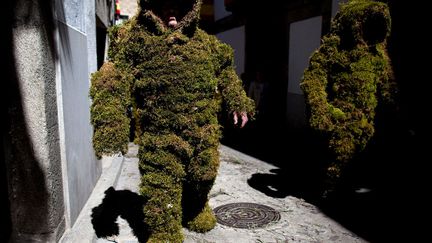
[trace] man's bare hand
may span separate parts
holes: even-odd
[[[246,112],[240,112],[240,116],[241,122],[240,128],[243,128],[248,121],[248,117]],[[237,125],[238,123],[239,113],[237,112],[233,112],[233,117],[234,125]]]

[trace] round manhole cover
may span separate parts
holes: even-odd
[[[280,220],[280,214],[274,209],[268,206],[259,204],[251,203],[232,203],[216,207],[214,210],[218,223],[228,226],[237,228],[250,229],[255,228],[262,227],[266,225],[271,222],[276,222]]]

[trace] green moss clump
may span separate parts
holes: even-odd
[[[131,76],[118,70],[112,62],[107,62],[102,66],[100,70],[92,75],[90,93],[92,99],[91,114],[91,122],[94,128],[93,144],[96,154],[99,158],[104,154],[112,154],[120,152],[125,153],[127,150],[127,146],[129,138],[129,119],[126,114],[126,109],[131,102],[130,93]]]
[[[152,172],[147,172],[142,176],[141,181],[140,193],[148,200],[144,207],[144,223],[149,226],[150,236],[150,242],[182,242],[183,238],[181,231],[182,227],[181,221],[182,217],[181,201],[182,191],[181,178],[172,177],[164,173],[164,171],[156,171]]]
[[[335,179],[340,177],[344,165],[365,148],[375,132],[374,123],[376,108],[379,103],[386,102],[393,102],[396,91],[395,83],[391,78],[391,67],[386,51],[386,39],[390,31],[390,14],[386,4],[369,0],[352,0],[342,6],[332,22],[330,33],[323,37],[321,47],[311,56],[309,66],[305,72],[301,83],[301,87],[305,95],[308,111],[309,123],[312,128],[320,132],[327,138],[330,150],[334,156],[334,161],[328,166],[328,176]]]
[[[187,227],[191,230],[197,232],[203,233],[209,231],[215,227],[216,223],[216,217],[208,204],[208,202],[202,211],[202,212],[198,214],[195,218],[187,223]]]
[[[218,115],[225,106],[227,112],[247,112],[252,118],[254,114],[254,103],[246,94],[234,70],[232,49],[197,27],[201,0],[190,1],[191,5],[183,4],[179,7],[185,15],[175,28],[168,28],[158,16],[152,7],[161,7],[153,0],[140,1],[141,9],[136,16],[122,25],[114,27],[110,30],[111,42],[109,53],[111,62],[95,74],[92,84],[92,97],[101,97],[93,106],[92,113],[93,117],[99,117],[102,110],[109,110],[105,118],[95,120],[94,125],[103,120],[102,126],[95,126],[95,142],[99,154],[117,151],[125,151],[126,140],[129,133],[129,119],[126,115],[126,107],[131,106],[136,141],[140,146],[139,155],[139,164],[141,175],[140,192],[148,203],[144,206],[145,222],[149,227],[150,242],[182,242],[182,225],[202,233],[214,227],[216,219],[207,204],[208,194],[216,177],[219,164],[218,146],[221,135]],[[119,89],[98,89],[103,80],[107,80]],[[104,137],[100,139],[99,133],[103,133]],[[105,129],[111,131],[106,134]]]

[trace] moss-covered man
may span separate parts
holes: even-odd
[[[150,0],[141,0],[139,13],[129,21],[111,30],[111,44],[109,52],[110,61],[105,63],[93,76],[90,94],[93,100],[92,109],[92,123],[94,127],[94,147],[98,156],[126,151],[129,138],[130,119],[125,111],[132,106],[132,118],[135,122],[135,140],[140,146],[139,154],[141,177],[140,193],[147,200],[144,207],[145,223],[149,226],[151,242],[181,242],[183,238],[181,231],[183,225],[196,232],[204,232],[214,228],[215,218],[208,204],[208,194],[215,180],[219,164],[218,148],[220,136],[220,127],[217,116],[223,107],[233,115],[234,123],[240,122],[242,128],[254,111],[253,101],[246,96],[241,83],[234,70],[232,49],[197,27],[201,0],[180,0],[172,1]]]
[[[329,143],[329,147],[334,156],[334,161],[328,166],[328,175],[330,180],[336,180],[340,177],[342,168],[357,153],[363,150],[374,133],[374,122],[377,104],[393,103],[395,91],[395,83],[391,78],[391,67],[386,51],[386,39],[390,31],[390,14],[386,4],[369,0],[352,0],[342,6],[332,22],[330,33],[324,37],[321,46],[311,57],[309,68],[305,71],[301,86],[304,92],[310,116],[309,120],[311,127],[321,132],[327,136]]]

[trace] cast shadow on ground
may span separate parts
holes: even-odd
[[[226,145],[265,162],[271,164],[276,167],[267,173],[255,173],[247,181],[251,187],[271,197],[282,198],[289,196],[293,196],[304,199],[310,202],[315,202],[322,189],[322,181],[325,175],[325,167],[328,156],[328,152],[324,148],[321,140],[310,130],[289,131],[282,129],[270,131],[269,126],[258,127],[251,123],[249,128],[243,129],[243,131],[237,130],[226,130],[225,136],[223,142]]]
[[[325,167],[328,155],[323,149],[318,139],[313,139],[314,134],[307,131],[302,131],[301,133],[293,132],[287,132],[288,137],[293,140],[282,142],[271,142],[271,139],[264,139],[266,146],[265,150],[269,153],[260,155],[260,157],[264,161],[268,162],[277,167],[269,171],[269,173],[255,173],[247,181],[251,187],[271,197],[281,198],[292,196],[302,198],[311,203],[317,203],[323,190],[323,181],[325,177]],[[316,152],[308,152],[309,149]],[[294,143],[289,141],[297,141]]]
[[[421,227],[420,221],[415,220],[419,207],[416,205],[425,192],[419,181],[424,178],[416,166],[421,160],[422,144],[418,138],[405,129],[397,116],[390,115],[390,118],[382,119],[376,125],[376,135],[363,153],[350,163],[333,192],[323,197],[323,188],[325,184],[325,170],[329,155],[326,151],[325,146],[316,134],[309,130],[289,131],[270,131],[271,126],[267,126],[261,130],[229,131],[225,137],[224,144],[277,167],[266,173],[261,172],[251,175],[247,182],[254,189],[270,197],[281,198],[292,196],[302,199],[318,207],[320,211],[360,237],[371,242],[386,242],[409,238],[409,242],[415,238],[420,238],[422,234],[416,233],[416,229]]]
[[[381,242],[396,241],[400,239],[408,239],[421,238],[421,234],[416,233],[416,229],[421,227],[420,221],[415,220],[418,208],[417,203],[425,193],[418,181],[423,177],[417,168],[410,166],[416,164],[420,161],[422,143],[418,139],[405,129],[401,128],[400,122],[396,122],[397,118],[391,117],[392,124],[387,121],[378,123],[376,135],[364,152],[353,160],[344,172],[331,194],[322,195],[325,183],[325,170],[328,156],[323,149],[323,145],[314,134],[307,131],[281,133],[281,136],[290,139],[271,139],[276,133],[266,136],[262,136],[257,133],[252,134],[256,139],[246,138],[235,144],[226,141],[225,145],[230,146],[277,167],[266,173],[254,173],[247,181],[252,188],[270,197],[277,198],[283,198],[290,196],[300,198],[318,207],[320,211],[360,237],[371,242]]]
[[[279,198],[284,198],[288,196],[293,196],[305,199],[309,201],[314,201],[319,193],[316,181],[310,180],[304,178],[302,179],[283,169],[273,169],[269,171],[271,173],[255,173],[248,179],[247,183],[253,188],[261,192],[270,197]]]
[[[145,202],[143,197],[129,190],[115,190],[112,186],[105,191],[105,196],[101,204],[92,209],[91,220],[93,227],[98,238],[105,238],[111,236],[115,236],[119,234],[119,227],[116,221],[119,216],[127,221],[134,234],[137,238],[139,242],[147,242],[149,235],[148,228],[144,222],[143,206]]]

